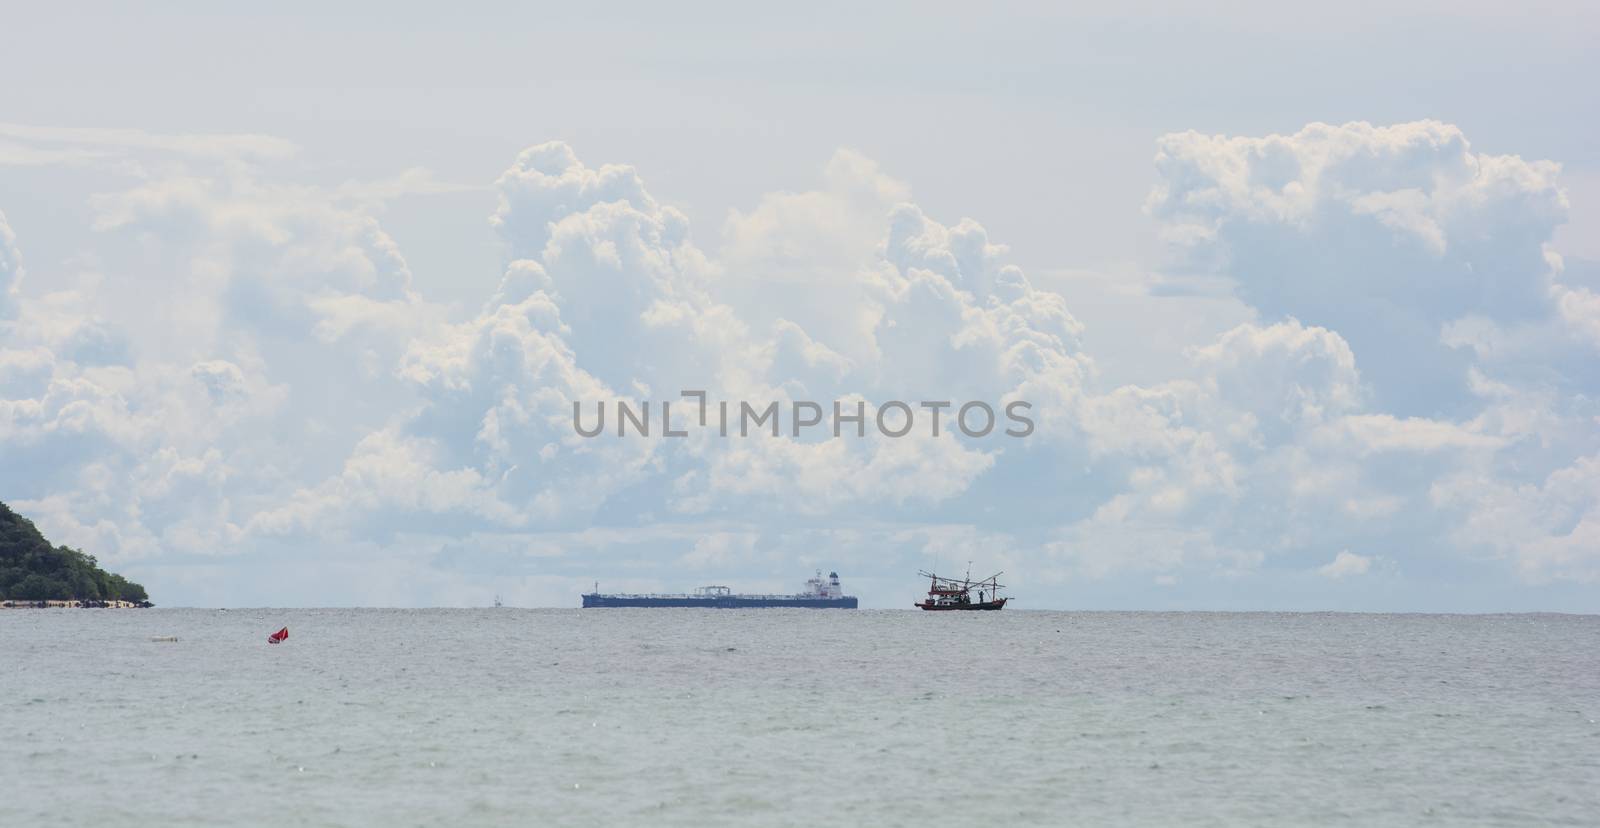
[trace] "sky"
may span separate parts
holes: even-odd
[[[917,570],[1004,572],[1019,609],[1600,612],[1600,145],[1596,145],[1599,12],[1582,3],[1356,3],[1096,4],[805,4],[414,5],[5,4],[0,94],[0,497],[56,541],[85,549],[169,606],[482,606],[575,606],[582,591],[682,591],[713,582],[752,592],[794,592],[815,569],[836,570],[865,607],[906,607],[919,598]],[[1028,437],[806,432],[750,437],[577,435],[571,409],[621,400],[688,411],[681,389],[755,403],[1028,402],[1036,427]]]

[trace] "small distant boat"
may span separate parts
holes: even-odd
[[[500,608],[503,607],[501,596],[497,593],[494,598],[494,602],[493,606],[496,608]]]
[[[1003,609],[1009,599],[998,594],[1005,586],[997,583],[999,573],[984,579],[974,581],[970,577],[970,568],[967,577],[958,579],[940,576],[931,572],[919,571],[919,575],[930,578],[930,587],[927,598],[914,606],[927,611],[995,611]]]
[[[286,640],[289,634],[287,627],[284,627],[279,631],[270,635],[267,639],[268,642],[272,644],[276,644]]]

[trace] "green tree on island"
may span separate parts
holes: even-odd
[[[0,598],[24,600],[148,601],[147,593],[141,585],[101,569],[93,556],[64,545],[53,547],[31,522],[0,502]]]

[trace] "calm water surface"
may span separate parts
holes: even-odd
[[[154,610],[0,611],[0,825],[455,825],[538,824],[917,825],[986,822],[997,825],[1125,824],[1262,825],[1600,824],[1600,616],[1436,616],[750,610]],[[286,624],[290,641],[269,647],[264,636]]]

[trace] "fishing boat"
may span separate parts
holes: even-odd
[[[1006,588],[996,581],[1001,572],[984,579],[976,580],[970,579],[970,566],[966,578],[943,577],[929,571],[919,571],[919,575],[931,579],[927,599],[913,606],[928,611],[997,610],[1003,609],[1009,598],[999,596],[999,590]]]

